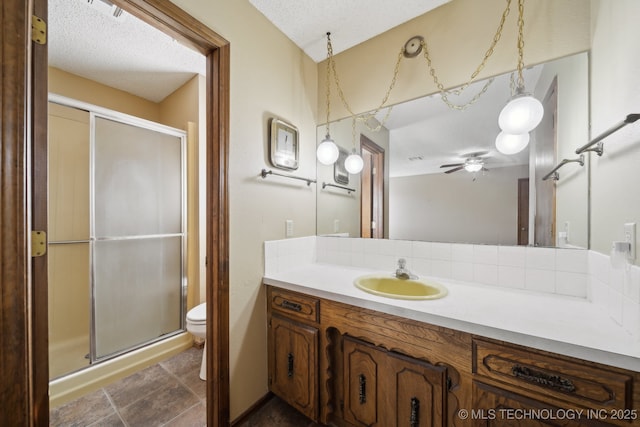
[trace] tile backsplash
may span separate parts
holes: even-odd
[[[431,276],[474,283],[589,299],[634,336],[640,336],[640,267],[632,266],[627,269],[612,269],[608,256],[593,251],[570,249],[460,244],[395,240],[310,236],[301,238],[265,242],[265,276],[276,274],[311,263],[323,263],[369,269],[376,271],[395,271],[399,257],[407,260],[407,268],[418,275]]]

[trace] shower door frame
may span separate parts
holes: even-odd
[[[185,321],[187,298],[186,255],[187,244],[186,203],[186,141],[187,135],[185,131],[127,114],[56,94],[50,93],[48,97],[49,102],[68,107],[88,112],[89,116],[89,174],[90,185],[89,196],[89,239],[85,241],[59,242],[48,241],[48,245],[70,243],[89,243],[90,273],[89,286],[90,304],[90,346],[89,359],[91,365],[122,355],[134,350],[165,339],[186,331]],[[120,237],[97,238],[95,230],[95,146],[96,142],[95,125],[95,118],[110,120],[118,123],[163,133],[180,138],[180,194],[181,206],[180,233],[166,234],[150,236],[136,236],[132,239],[163,237],[181,237],[180,276],[180,324],[179,329],[150,340],[98,357],[97,355],[96,312],[95,288],[96,282],[94,273],[95,257],[95,250],[94,246],[97,241],[106,241],[125,240]]]
[[[62,102],[66,101],[77,105],[66,105],[88,110],[90,117],[90,165],[89,169],[90,179],[90,219],[89,223],[90,231],[90,288],[91,310],[90,358],[91,364],[102,362],[186,331],[185,326],[185,320],[187,299],[186,256],[187,241],[186,228],[186,202],[186,132],[181,130],[116,111],[99,107],[94,105],[78,102],[62,97],[58,97]],[[95,212],[96,196],[95,186],[96,154],[96,118],[110,120],[118,123],[163,133],[180,138],[180,200],[181,204],[180,215],[180,233],[166,234],[160,234],[152,236],[137,235],[131,238],[115,237],[97,237],[96,232]],[[179,329],[141,343],[101,356],[97,356],[97,342],[96,305],[95,246],[98,241],[112,241],[128,239],[159,238],[162,237],[180,237],[180,320]]]

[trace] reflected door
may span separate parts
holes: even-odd
[[[97,360],[141,345],[183,329],[183,287],[184,222],[183,135],[161,129],[141,127],[92,114],[93,135],[92,148],[93,174],[92,208],[93,272],[93,325],[92,360]]]
[[[536,199],[535,210],[535,246],[551,247],[555,245],[556,211],[555,194],[555,181],[550,179],[545,181],[541,179],[557,162],[556,145],[557,80],[553,81],[543,103],[545,113],[541,122],[535,130],[535,142],[536,146],[535,157]]]
[[[384,238],[384,149],[379,146],[365,136],[361,134],[361,151],[364,164],[361,174],[361,237],[366,238]]]

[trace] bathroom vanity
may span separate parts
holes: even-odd
[[[513,324],[514,331],[460,320],[474,318],[471,307],[458,306],[464,296],[456,286],[449,284],[451,294],[439,301],[405,302],[368,295],[353,286],[351,277],[359,272],[332,266],[315,266],[287,275],[264,277],[267,288],[269,389],[310,418],[324,424],[367,426],[480,426],[525,425],[529,426],[640,425],[640,376],[637,365],[639,359],[560,341],[555,330],[549,331],[549,338],[522,333],[520,323],[529,323],[524,309],[516,307],[522,313],[521,320],[505,307],[503,325]],[[554,315],[560,318],[557,329],[565,327],[570,335],[572,326],[550,305],[547,318],[540,321],[553,325]],[[502,304],[511,305],[506,293],[496,293]],[[520,295],[530,305],[540,302],[530,295]],[[636,341],[629,343],[629,351],[636,351]],[[495,311],[486,317],[496,318]],[[481,292],[493,292],[485,287]]]

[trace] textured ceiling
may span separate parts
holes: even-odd
[[[195,75],[205,73],[206,61],[204,56],[179,44],[167,35],[124,12],[122,17],[116,19],[109,15],[109,6],[101,0],[93,0],[93,6],[86,0],[49,0],[49,65],[69,72],[139,96],[154,102],[159,102]]]
[[[326,59],[326,33],[331,32],[332,46],[336,54],[358,44],[425,13],[452,0],[320,0],[248,0],[291,40],[316,62]]]
[[[170,37],[125,12],[117,19],[111,16],[113,9],[106,0],[49,0],[49,65],[156,102],[161,101],[197,73],[204,74],[206,63],[202,55],[179,44]],[[335,54],[373,37],[443,4],[451,0],[403,0],[399,2],[384,0],[250,0],[251,3],[295,43],[317,62],[326,58],[326,32],[331,31]]]

